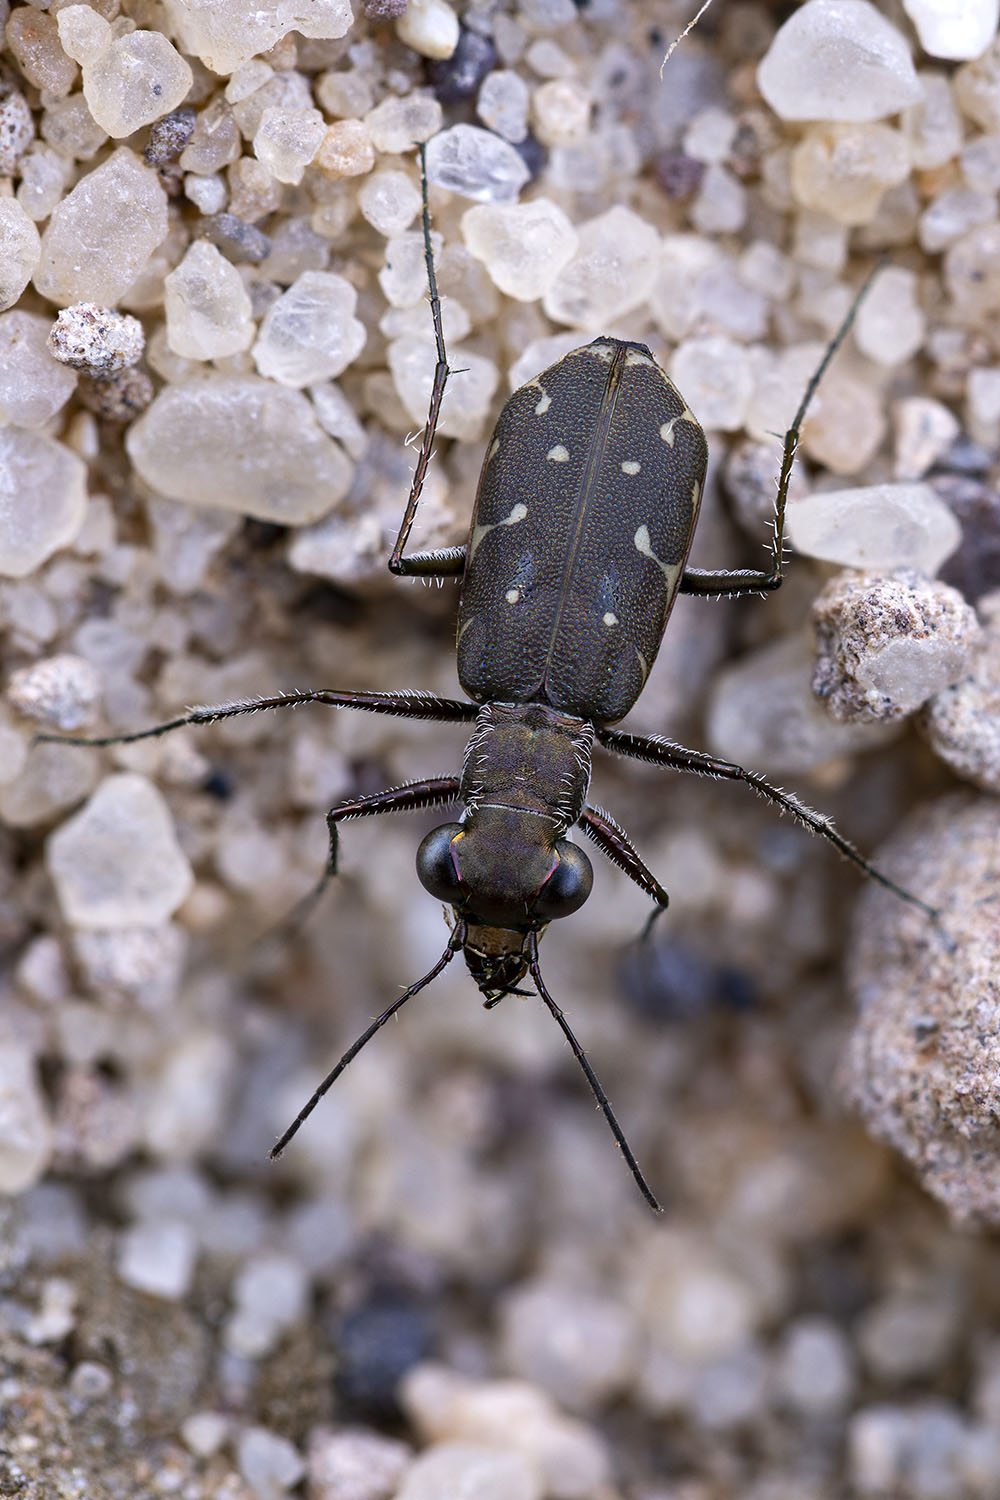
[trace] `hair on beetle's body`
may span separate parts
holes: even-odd
[[[706,436],[681,395],[644,345],[602,336],[558,361],[508,398],[487,447],[466,546],[404,556],[432,449],[449,371],[431,247],[426,170],[422,171],[425,254],[437,356],[430,406],[410,493],[388,567],[395,575],[461,579],[457,633],[458,673],[467,701],[420,692],[309,691],[197,709],[147,731],[73,743],[106,744],[141,739],[179,727],[308,702],[445,722],[475,722],[460,775],[422,779],[343,803],[328,814],[329,858],[321,889],[337,870],[339,824],[350,819],[455,804],[462,814],[427,834],[417,853],[417,872],[423,887],[451,907],[454,925],[438,963],[376,1018],[322,1083],[271,1152],[279,1154],[339,1075],[376,1032],[462,952],[489,1009],[529,977],[562,1030],[648,1203],[658,1208],[590,1063],[540,975],[537,944],[550,922],[579,910],[592,890],[590,860],[566,835],[577,826],[654,901],[653,922],[669,898],[617,822],[587,801],[593,747],[703,776],[742,781],[828,841],[869,876],[934,917],[934,910],[878,872],[822,817],[751,771],[656,736],[637,736],[613,728],[640,696],[678,593],[717,597],[769,592],[781,584],[786,496],[800,428],[813,393],[856,313],[866,282],[810,382],[784,442],[777,492],[771,569],[708,572],[687,567],[707,464]]]

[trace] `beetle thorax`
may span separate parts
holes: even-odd
[[[588,722],[536,704],[489,704],[480,709],[475,731],[466,748],[460,796],[472,817],[490,806],[551,819],[553,839],[559,838],[577,821],[583,809],[590,778],[593,729]]]

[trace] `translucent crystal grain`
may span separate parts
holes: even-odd
[[[713,336],[682,341],[671,357],[669,373],[702,426],[709,430],[736,431],[742,427],[754,380],[754,373],[747,351],[733,340],[720,336]]]
[[[902,267],[888,266],[880,271],[857,313],[854,325],[854,337],[860,351],[878,363],[891,366],[911,358],[922,346],[926,330],[926,318],[917,300],[918,282],[916,273]]]
[[[228,190],[224,180],[218,173],[205,176],[189,173],[184,180],[184,196],[195,205],[201,214],[210,217],[224,211],[228,200]]]
[[[60,41],[56,19],[50,14],[33,6],[21,6],[14,10],[6,26],[4,39],[25,78],[29,83],[55,97],[61,97],[69,93],[77,77],[77,66],[64,52]]]
[[[373,107],[373,93],[370,81],[358,68],[345,71],[332,71],[322,74],[316,81],[314,90],[317,101],[327,115],[336,118],[359,118],[367,114]]]
[[[61,156],[74,161],[91,161],[108,139],[107,132],[98,125],[82,92],[74,92],[64,98],[52,100],[41,118],[41,135]]]
[[[249,348],[256,333],[249,294],[237,269],[208,241],[200,239],[192,243],[180,264],[164,279],[164,305],[168,346],[183,359],[206,360],[228,356]]]
[[[400,97],[390,95],[364,116],[364,122],[375,150],[384,154],[398,154],[408,152],[440,131],[443,117],[441,105],[432,95],[417,92]]]
[[[137,318],[89,303],[81,303],[60,312],[50,330],[47,342],[50,352],[61,363],[99,378],[107,376],[136,364],[144,349],[145,335],[141,324]]]
[[[174,110],[188,94],[193,80],[191,68],[164,35],[150,30],[137,30],[116,37],[95,57],[83,64],[83,93],[95,122],[113,138],[124,138]]]
[[[388,1500],[396,1495],[413,1454],[405,1443],[363,1428],[337,1428],[315,1427],[310,1434],[308,1461],[309,1492],[317,1500]]]
[[[944,283],[964,320],[970,321],[979,316],[1000,311],[1000,223],[993,222],[972,230],[964,235],[949,248],[944,259]]]
[[[335,122],[326,129],[314,160],[314,165],[328,177],[338,179],[365,175],[373,169],[375,158],[374,146],[363,120],[346,119]]]
[[[167,197],[154,171],[144,166],[130,149],[122,146],[97,168],[84,176],[56,208],[42,237],[41,263],[33,281],[40,294],[58,305],[87,302],[113,306],[129,288],[167,233]],[[86,256],[80,253],[81,244],[89,247]]]
[[[659,271],[661,240],[655,229],[630,209],[618,206],[578,226],[578,247],[573,259],[567,263],[545,296],[543,306],[547,315],[557,322],[596,331],[641,305],[649,296]]]
[[[823,464],[837,475],[848,476],[861,472],[878,451],[886,432],[887,424],[882,402],[869,385],[839,370],[828,372],[821,395],[814,401],[803,427],[801,440],[803,451],[816,462]]]
[[[18,310],[13,310],[0,315],[0,421],[28,428],[41,428],[64,406],[72,394],[76,384],[76,375],[54,359],[48,348],[49,322],[43,317]]]
[[[7,689],[7,700],[16,711],[48,729],[69,733],[91,724],[100,701],[102,685],[100,675],[90,663],[81,657],[67,653],[61,653],[26,666],[13,673]]]
[[[83,809],[49,836],[45,858],[65,919],[73,926],[90,929],[153,926],[166,921],[189,894],[193,879],[189,863],[178,845],[170,810],[156,787],[145,778],[129,772],[106,777]]]
[[[392,236],[385,248],[384,266],[378,274],[379,287],[392,307],[412,307],[428,296],[428,285],[424,255],[424,244],[422,234],[416,230]],[[436,259],[440,255],[443,242],[441,235],[432,230],[431,237],[432,251]]]
[[[446,0],[409,0],[406,9],[396,20],[396,33],[404,45],[429,58],[439,60],[450,58],[458,44],[460,32],[458,17]]]
[[[511,202],[530,178],[530,172],[521,156],[510,143],[477,126],[460,124],[441,131],[428,142],[426,150],[427,175],[430,182],[477,201],[485,203]]]
[[[62,444],[38,433],[12,427],[0,429],[0,576],[23,577],[34,571],[54,552],[72,542],[81,527],[86,509],[86,466],[79,457]]]
[[[241,1475],[258,1500],[280,1500],[302,1477],[305,1466],[299,1452],[288,1439],[264,1427],[255,1426],[247,1428],[241,1433],[236,1446],[236,1455]]]
[[[253,148],[257,157],[277,181],[292,184],[301,182],[306,167],[315,155],[324,139],[326,127],[322,114],[316,109],[286,110],[271,107],[264,110],[253,140]]]
[[[132,1226],[122,1234],[117,1251],[117,1274],[124,1283],[150,1296],[175,1301],[184,1297],[190,1286],[196,1260],[197,1244],[193,1229],[186,1223],[168,1220],[149,1220]]]
[[[747,214],[747,193],[739,179],[723,165],[713,163],[705,171],[698,190],[690,206],[689,215],[693,227],[705,235],[736,233],[743,227]]]
[[[164,389],[128,431],[125,446],[140,476],[162,495],[179,500],[210,505],[286,525],[301,525],[325,515],[347,491],[353,468],[340,447],[320,429],[309,400],[300,393],[256,376],[201,375]]]
[[[215,73],[227,76],[243,63],[268,50],[293,29],[306,38],[333,39],[343,36],[352,24],[352,11],[348,0],[312,0],[306,5],[300,0],[261,0],[249,10],[243,0],[165,0],[166,11],[176,31],[183,51],[198,57]]]
[[[526,138],[528,131],[528,114],[531,96],[528,86],[518,73],[512,70],[496,69],[487,74],[480,88],[476,105],[476,113],[484,125],[513,144],[518,144]]]
[[[795,196],[804,206],[824,213],[846,225],[864,224],[873,218],[887,189],[904,181],[911,170],[907,143],[900,132],[882,124],[834,124],[810,127],[792,153],[791,178]]]
[[[37,222],[48,218],[60,200],[65,190],[70,164],[53,149],[36,145],[20,160],[20,181],[17,191],[16,200],[30,219]]]
[[[951,511],[927,484],[886,484],[817,493],[790,506],[787,515],[789,536],[795,549],[807,555],[854,568],[876,570],[911,568],[932,576],[960,542],[960,526]]]
[[[936,196],[920,216],[918,228],[918,237],[921,248],[929,254],[940,253],[970,231],[980,226],[994,222],[998,216],[996,192],[983,192],[964,186],[955,186],[946,189]]]
[[[556,203],[541,197],[522,204],[484,204],[468,209],[462,217],[462,234],[468,248],[486,267],[492,281],[505,294],[521,301],[533,301],[544,295],[578,249],[578,235],[568,217]]]
[[[573,146],[582,143],[587,137],[591,111],[591,99],[585,88],[574,78],[553,78],[535,90],[532,100],[532,114],[536,136],[547,147]]]
[[[229,168],[230,201],[229,206],[232,215],[251,224],[278,209],[282,199],[282,187],[263,163],[253,158],[242,157]]]
[[[29,828],[50,823],[62,813],[78,804],[93,788],[98,772],[92,758],[71,747],[54,743],[34,746],[21,772],[14,778],[0,785],[0,821],[14,828]]]
[[[895,438],[893,478],[898,481],[921,479],[947,451],[960,434],[960,424],[949,408],[930,397],[914,396],[903,398],[894,405],[892,414]]]
[[[299,276],[290,288],[274,303],[263,320],[253,356],[260,373],[285,385],[299,387],[339,375],[359,354],[366,341],[365,327],[354,315],[357,299],[357,291],[345,278],[335,273],[308,271]]]
[[[67,55],[80,64],[92,62],[109,46],[112,36],[112,28],[106,19],[90,6],[83,4],[72,4],[61,9],[56,16],[57,25],[60,42]]]
[[[955,97],[962,113],[987,132],[1000,131],[1000,38],[995,37],[979,57],[965,64],[954,73],[953,82]]]
[[[913,165],[920,170],[940,167],[957,155],[962,145],[962,123],[954,98],[949,78],[939,72],[924,70],[918,75],[923,92],[923,99],[902,113],[902,128],[909,145]]]
[[[358,202],[361,214],[373,228],[388,238],[407,229],[420,210],[421,202],[419,190],[406,173],[400,170],[386,168],[370,174],[359,189]]]
[[[198,113],[191,138],[178,160],[183,171],[207,175],[220,171],[240,157],[242,146],[240,133],[230,105],[223,97],[216,96]]]
[[[881,119],[916,103],[922,95],[905,38],[868,0],[805,0],[781,26],[757,70],[758,87],[769,105],[783,119],[863,122]]]
[[[956,5],[953,0],[903,0],[903,7],[915,27],[923,50],[932,56],[952,60],[977,59],[995,35],[1000,14],[1000,0],[967,0],[966,4]]]
[[[485,420],[490,410],[491,399],[499,381],[499,373],[493,361],[457,345],[455,368],[464,371],[446,389],[438,431],[443,435],[470,442],[480,439]],[[412,420],[419,424],[425,420],[432,388],[436,355],[433,340],[406,335],[391,342],[388,349],[388,364],[397,392]]]
[[[48,1165],[52,1146],[52,1133],[43,1094],[38,1080],[34,1058],[27,1049],[10,1042],[0,1045],[0,1194],[13,1195],[22,1193],[39,1180]]]

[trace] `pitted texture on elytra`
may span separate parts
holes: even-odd
[[[474,513],[459,619],[458,665],[461,683],[473,699],[522,702],[534,699],[605,724],[623,717],[637,697],[654,658],[684,566],[697,516],[706,463],[705,437],[680,395],[644,347],[603,338],[569,355],[512,395],[501,413],[482,473]]]

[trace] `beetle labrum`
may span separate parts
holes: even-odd
[[[777,489],[771,569],[716,572],[687,568],[707,462],[705,433],[645,345],[602,336],[567,355],[508,398],[486,450],[466,546],[404,556],[426,473],[449,372],[432,254],[426,177],[423,173],[423,229],[437,360],[428,417],[390,567],[394,575],[461,579],[457,637],[458,674],[468,702],[420,692],[308,691],[205,707],[140,732],[70,742],[101,746],[143,739],[181,727],[310,702],[443,722],[475,722],[460,775],[417,780],[343,803],[328,813],[329,853],[324,885],[337,871],[339,823],[354,818],[461,803],[461,816],[429,833],[417,852],[417,873],[424,888],[452,908],[454,925],[437,964],[384,1010],[340,1059],[271,1151],[277,1157],[340,1074],[379,1029],[462,952],[489,1009],[528,976],[565,1034],[646,1201],[659,1208],[586,1055],[541,977],[538,940],[550,922],[579,910],[592,890],[590,860],[566,835],[576,825],[656,903],[654,917],[668,905],[668,895],[610,815],[586,802],[593,746],[694,774],[742,781],[824,838],[868,875],[934,917],[933,909],[874,869],[823,817],[749,770],[656,736],[637,736],[614,728],[641,694],[678,592],[715,597],[768,592],[781,584],[785,504],[799,433],[809,403],[867,288],[862,290],[811,380],[785,439]]]

